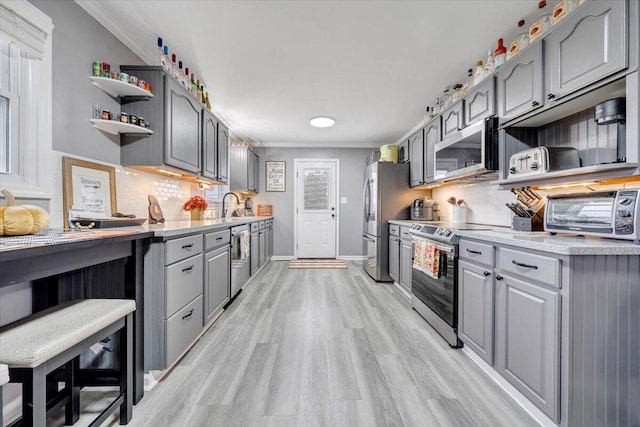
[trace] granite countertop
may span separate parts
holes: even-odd
[[[150,224],[146,223],[140,226],[124,227],[84,230],[58,230],[54,229],[34,235],[0,237],[0,253],[7,253],[14,250],[41,248],[50,246],[86,242],[90,242],[101,239],[131,239],[153,237],[174,237],[225,228],[273,218],[273,217],[256,217],[236,217],[196,221],[169,221],[158,224]]]
[[[563,234],[551,235],[546,232],[531,232],[515,231],[509,228],[492,225],[487,225],[488,230],[458,230],[458,236],[489,242],[513,246],[561,255],[640,255],[640,246],[628,240],[621,240],[588,236],[583,237],[570,234]],[[410,226],[417,223],[428,223],[428,221],[394,220],[388,222],[404,226]]]

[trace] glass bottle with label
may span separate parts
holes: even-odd
[[[473,82],[474,86],[476,86],[484,79],[485,75],[485,73],[482,61],[477,61],[477,66],[474,74],[474,78]]]
[[[161,58],[162,64],[161,64],[165,73],[170,74],[171,70],[170,60],[169,57],[168,50],[168,46],[165,45],[163,48],[163,54]]]
[[[528,46],[529,42],[529,38],[528,33],[524,26],[525,26],[525,20],[520,20],[518,23],[518,29],[519,33],[511,43],[510,43],[506,59],[508,60],[519,53],[523,49]]]
[[[197,80],[196,83],[196,98],[198,101],[198,102],[202,103],[202,93],[201,89],[200,80]]]
[[[452,104],[452,100],[451,91],[449,87],[446,87],[444,91],[443,92],[441,99],[441,109],[443,110],[445,109]]]
[[[162,66],[164,65],[164,57],[163,59],[164,54],[163,45],[163,41],[161,37],[157,37],[157,43],[158,51],[157,56],[158,64]]]
[[[191,93],[191,89],[189,69],[188,67],[185,67],[185,78],[186,76],[185,86],[188,92]]]
[[[538,5],[538,18],[529,28],[529,44],[536,40],[549,30],[552,25],[552,21],[551,14],[548,10],[546,0],[541,0]]]
[[[178,61],[179,75],[179,82],[180,82],[182,86],[186,88],[187,84],[187,79],[183,69],[183,65],[182,61]]]
[[[485,71],[485,76],[487,76],[491,74],[494,70],[495,69],[495,65],[493,53],[492,49],[489,49],[488,52],[487,56],[487,60],[484,67]]]
[[[205,105],[208,110],[211,110],[211,106],[209,98],[209,92],[206,92],[205,95]]]
[[[467,77],[464,82],[463,87],[463,93],[467,94],[474,85],[474,76],[473,69],[468,69],[467,76]]]
[[[552,25],[556,25],[558,23],[563,19],[578,6],[578,0],[558,0],[556,4],[553,9],[552,20]]]
[[[195,75],[193,72],[191,75],[191,92],[195,97],[196,95],[196,84]]]
[[[502,65],[504,65],[506,58],[506,54],[507,50],[505,46],[503,44],[503,39],[501,38],[499,39],[498,40],[498,46],[494,52],[495,68],[496,71],[499,70]]]
[[[171,74],[174,79],[175,80],[179,82],[179,71],[178,66],[176,60],[177,59],[175,54],[172,54],[171,59]]]

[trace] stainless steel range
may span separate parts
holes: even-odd
[[[412,267],[412,307],[435,329],[439,332],[452,347],[461,347],[462,343],[457,336],[458,272],[458,246],[460,230],[486,230],[491,227],[470,224],[452,224],[444,222],[413,224],[410,230],[414,248],[414,261]],[[419,246],[423,248],[425,244],[430,249],[430,253],[438,266],[427,272],[416,262],[415,248]]]

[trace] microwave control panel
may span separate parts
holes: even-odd
[[[636,219],[636,211],[638,199],[638,191],[619,191],[617,197],[615,211],[615,235],[630,235],[634,233]]]

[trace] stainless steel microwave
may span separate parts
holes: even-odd
[[[481,175],[498,170],[498,118],[491,117],[461,130],[452,136],[435,145],[435,160],[434,179],[438,181],[446,181],[459,178],[464,178]]]
[[[633,190],[620,190],[547,196],[547,202],[545,211],[544,230],[552,233],[565,232],[583,235],[590,235],[630,240],[640,243],[640,234],[637,230],[640,226],[640,190]]]

